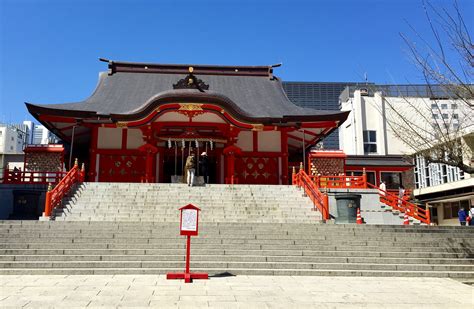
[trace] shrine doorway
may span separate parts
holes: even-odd
[[[166,183],[185,183],[186,179],[184,173],[186,160],[191,151],[195,152],[196,162],[196,172],[195,176],[199,177],[203,176],[203,172],[201,164],[202,160],[201,154],[206,151],[208,160],[208,169],[209,183],[221,183],[220,175],[221,167],[221,161],[222,149],[219,145],[218,148],[212,148],[208,145],[207,149],[201,142],[199,148],[194,147],[195,142],[191,142],[191,148],[190,146],[190,142],[179,142],[171,141],[171,146],[166,148],[163,153],[163,168],[162,166],[163,173],[160,181]]]

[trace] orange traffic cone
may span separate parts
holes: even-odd
[[[409,225],[409,218],[407,212],[405,212],[404,217],[403,225]]]
[[[360,212],[360,208],[357,208],[357,214],[356,223],[359,224],[363,224],[363,222]]]

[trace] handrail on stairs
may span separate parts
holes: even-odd
[[[43,214],[44,217],[50,217],[53,209],[60,205],[63,199],[77,183],[82,183],[85,178],[85,168],[83,163],[81,169],[79,169],[78,161],[76,158],[74,166],[71,169],[66,175],[53,189],[50,183],[48,187],[48,192],[46,193],[44,213]]]
[[[429,208],[424,208],[417,205],[408,201],[408,197],[405,195],[403,199],[394,194],[387,191],[381,189],[370,183],[366,183],[369,188],[377,189],[379,193],[380,198],[380,202],[392,208],[408,215],[408,216],[418,220],[428,225],[432,224],[431,223],[431,218]]]
[[[367,177],[365,173],[361,176],[337,175],[319,175],[309,176],[313,181],[317,187],[321,188],[342,189],[363,189],[367,188]]]
[[[299,173],[296,173],[295,168],[293,168],[292,180],[292,184],[297,186],[303,189],[307,195],[312,201],[315,208],[317,208],[321,212],[323,220],[329,220],[330,216],[329,215],[329,208],[328,195],[321,192],[317,186],[312,180],[309,175],[307,175],[303,168],[301,163]]]

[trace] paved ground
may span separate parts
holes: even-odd
[[[466,285],[450,279],[424,278],[387,278],[341,277],[245,276],[213,278],[209,280],[197,280],[189,285],[179,280],[166,280],[165,276],[145,275],[125,275],[63,276],[59,275],[13,276],[0,276],[0,308],[14,307],[39,308],[55,307],[60,308],[89,307],[121,307],[192,308],[209,307],[224,308],[390,308],[474,308],[474,287]]]

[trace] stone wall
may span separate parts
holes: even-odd
[[[47,189],[47,185],[18,184],[2,184],[0,187],[0,220],[5,220],[9,218],[13,214],[14,210],[14,197],[15,191],[21,191],[25,192],[30,191],[37,194],[38,198],[37,204],[38,206],[38,213],[41,213],[44,207],[45,200],[45,196]]]

